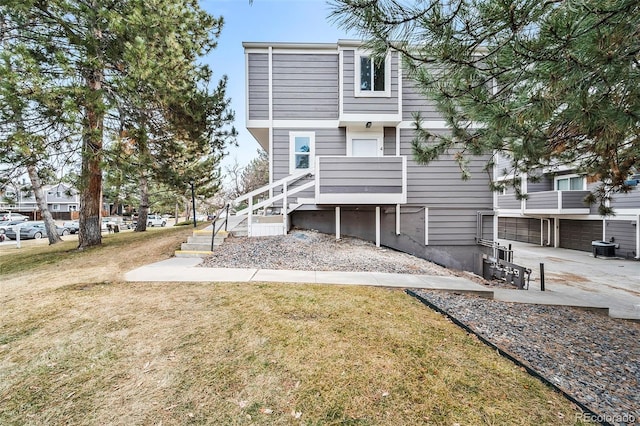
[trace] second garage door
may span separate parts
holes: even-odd
[[[559,234],[560,238],[560,247],[570,249],[585,251],[592,251],[591,241],[602,239],[602,221],[591,221],[569,220],[560,220],[560,230]]]

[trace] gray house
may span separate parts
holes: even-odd
[[[64,220],[73,218],[79,209],[79,198],[78,191],[71,186],[63,183],[58,184],[42,186],[47,205],[54,218]],[[32,218],[37,218],[39,214],[39,209],[37,205],[33,191],[24,189],[27,185],[25,180],[23,180],[22,186],[7,186],[2,189],[0,200],[0,210],[9,210],[23,214],[28,215]]]
[[[540,170],[531,175],[521,176],[521,192],[527,195],[525,199],[518,201],[512,189],[496,196],[496,210],[498,217],[498,237],[506,239],[548,246],[587,251],[592,251],[592,241],[601,240],[618,244],[617,255],[622,257],[640,259],[640,175],[634,176],[629,181],[633,188],[629,193],[615,195],[609,205],[615,210],[615,216],[605,217],[598,215],[597,206],[584,204],[584,198],[600,184],[598,180],[578,173],[570,166],[558,166]],[[508,160],[502,157],[498,162],[497,171],[508,169]],[[497,174],[496,179],[508,179],[514,176]]]
[[[442,158],[424,167],[412,159],[413,114],[420,111],[426,128],[446,133],[447,127],[432,102],[421,95],[403,72],[400,55],[391,51],[382,62],[374,60],[360,42],[342,40],[329,44],[275,43],[244,43],[246,62],[246,126],[270,156],[270,184],[236,200],[249,205],[237,214],[247,214],[249,236],[284,234],[293,226],[325,232],[359,237],[457,269],[481,271],[481,254],[492,251],[488,246],[497,238],[497,218],[493,214],[494,196],[489,189],[489,177],[482,169],[488,159],[480,156],[471,162],[472,179],[464,182],[452,156]]]

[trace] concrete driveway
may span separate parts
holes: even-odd
[[[535,245],[504,240],[500,240],[501,244],[507,246],[511,244],[514,251],[514,263],[532,269],[531,282],[528,291],[540,293],[540,263],[544,263],[546,293],[550,292],[559,297],[575,297],[594,306],[608,306],[612,317],[635,319],[640,318],[640,261],[616,259],[594,258],[591,253],[573,250],[548,247],[542,247]]]

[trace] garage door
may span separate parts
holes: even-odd
[[[560,247],[570,249],[585,251],[592,251],[591,241],[595,240],[602,240],[602,221],[596,221],[564,220],[560,220]]]
[[[540,243],[540,219],[522,218],[511,218],[501,217],[499,218],[498,233],[498,238],[536,244]]]

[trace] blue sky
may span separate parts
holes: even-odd
[[[236,114],[236,127],[239,131],[238,148],[229,148],[229,154],[222,166],[232,164],[236,158],[241,165],[245,165],[257,155],[258,144],[245,128],[245,60],[242,45],[243,41],[260,42],[335,42],[341,38],[355,38],[344,31],[339,29],[327,19],[329,7],[325,0],[256,0],[250,5],[249,0],[201,0],[201,6],[211,14],[224,17],[225,23],[217,48],[203,60],[212,67],[217,78],[224,74],[228,75],[228,94],[232,99],[232,107]]]

